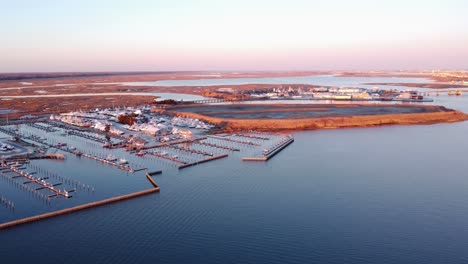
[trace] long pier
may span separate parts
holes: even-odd
[[[177,140],[173,141],[150,146],[145,146],[138,149],[145,150],[146,150],[154,148],[166,147],[179,144],[188,143],[194,143],[208,138],[206,137],[198,137],[200,138],[191,139]]]
[[[90,135],[85,134],[85,133],[72,130],[69,130],[68,133],[70,135],[72,135],[84,138],[90,140],[100,143],[104,143],[103,144],[107,142],[105,139]]]
[[[98,161],[102,162],[102,163],[114,166],[122,170],[127,171],[132,173],[138,171],[145,169],[145,168],[136,169],[132,169],[130,166],[122,164],[118,164],[117,162],[110,161],[104,158],[95,157],[95,156],[89,154],[83,153],[82,152],[81,156]]]
[[[147,178],[153,186],[154,188],[125,195],[115,197],[99,201],[89,203],[69,208],[47,213],[42,214],[17,220],[0,224],[0,230],[3,229],[9,228],[23,224],[29,223],[49,218],[82,210],[99,206],[113,203],[141,196],[146,195],[160,191],[160,188],[154,180],[147,173]]]
[[[64,190],[60,190],[53,187],[59,185],[57,184],[53,184],[45,182],[44,179],[35,178],[32,174],[22,171],[14,166],[10,166],[5,164],[1,164],[2,168],[6,168],[22,177],[26,178],[29,181],[23,182],[23,184],[32,183],[30,182],[35,183],[41,186],[42,187],[35,190],[42,189],[46,189],[54,193],[53,195],[49,195],[49,197],[58,196],[62,196],[66,198],[70,198],[71,196],[68,191]]]
[[[48,201],[48,196],[44,194],[25,184],[23,184],[17,181],[15,181],[15,177],[16,178],[22,177],[18,175],[12,177],[8,175],[7,175],[5,171],[1,171],[0,176],[1,176],[9,182],[9,183],[14,184],[15,187],[20,189],[23,190],[31,192],[36,198],[41,198],[43,202],[44,201]],[[8,172],[12,172],[10,171],[8,170]]]
[[[37,124],[38,123],[34,123],[30,122],[32,123],[25,123],[25,125],[41,130],[51,133],[59,131],[55,128]]]
[[[198,141],[199,142],[193,142],[194,144],[198,144],[211,147],[216,148],[227,150],[234,151],[240,151],[240,149],[236,148],[229,147],[215,144],[211,143]]]
[[[163,155],[157,152],[149,152],[147,153],[157,157],[169,160],[175,162],[185,164],[187,163],[183,161],[178,159],[179,158],[174,158],[169,156]]]
[[[217,136],[207,136],[210,138],[221,140],[223,140],[231,142],[243,144],[255,146],[262,146],[259,144],[257,144],[250,141],[244,141],[236,140],[228,138],[221,137]]]
[[[14,137],[23,136],[11,130],[6,128],[4,128],[0,126],[0,132]]]
[[[229,155],[227,154],[223,154],[221,155],[220,155],[212,157],[202,160],[190,163],[187,163],[178,167],[178,169],[182,169],[185,168],[199,164],[210,161],[226,157]]]
[[[55,127],[61,128],[67,130],[71,130],[86,131],[84,127],[75,126],[73,125],[61,122],[49,120],[47,120],[46,123],[50,124]]]
[[[180,147],[175,145],[170,146],[170,148],[171,148],[182,151],[194,154],[197,154],[205,156],[213,156],[213,154],[211,153],[206,152],[197,150],[184,147]]]
[[[243,134],[238,133],[234,134],[234,136],[243,137],[255,139],[266,140],[270,140],[270,138],[269,137],[257,136],[258,135],[244,134]]]
[[[245,157],[241,159],[244,161],[267,161],[278,153],[283,149],[289,145],[294,141],[294,138],[290,137],[288,137],[284,142],[275,148],[265,153],[264,152],[264,156],[258,157]]]

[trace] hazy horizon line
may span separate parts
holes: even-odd
[[[434,69],[427,68],[423,69],[308,69],[290,70],[286,69],[282,70],[265,70],[261,69],[255,70],[210,70],[92,70],[62,71],[6,71],[0,72],[0,74],[30,74],[65,73],[139,73],[143,74],[148,73],[195,73],[199,72],[220,73],[243,73],[266,72],[277,73],[286,72],[407,72],[430,71],[468,71],[468,69],[442,68]]]

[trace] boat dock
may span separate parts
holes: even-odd
[[[207,139],[207,137],[198,137],[200,138],[190,139],[176,140],[174,141],[162,143],[156,144],[157,145],[145,146],[138,149],[145,150],[156,148],[167,147],[173,145],[181,144],[186,143],[195,143],[199,141]]]
[[[25,123],[25,125],[36,128],[37,129],[38,129],[51,133],[59,131],[55,128],[42,125],[41,125],[37,123]]]
[[[81,205],[56,211],[42,214],[13,221],[1,224],[0,225],[0,230],[20,225],[46,219],[53,217],[71,213],[74,212],[96,207],[113,203],[130,199],[154,193],[160,191],[160,187],[158,185],[151,177],[147,172],[146,176],[153,188],[124,195],[102,200]]]
[[[248,138],[255,139],[266,140],[270,140],[270,138],[268,137],[266,137],[254,134],[247,134],[241,133],[237,133],[233,135],[235,136]]]
[[[47,120],[47,123],[54,127],[61,128],[65,130],[72,130],[85,131],[85,128],[77,126],[74,126],[66,123],[60,122],[55,121]]]
[[[174,145],[172,145],[167,147],[182,151],[194,154],[197,154],[205,156],[213,156],[213,154],[211,153],[206,152],[193,149],[185,147],[181,147]]]
[[[107,142],[107,140],[102,138],[91,135],[86,134],[82,132],[80,132],[73,130],[69,130],[67,133],[70,135],[72,135],[80,137],[97,142],[103,144]]]
[[[43,175],[43,177],[39,179],[46,179],[53,178],[71,186],[74,187],[75,190],[78,189],[86,191],[94,191],[94,187],[92,187],[89,185],[82,183],[79,181],[72,179],[68,177],[62,176],[56,173],[50,171],[42,167],[32,164],[28,164],[28,169],[32,170],[35,172],[30,172],[30,174],[38,174]]]
[[[19,168],[13,165],[9,165],[3,162],[0,166],[3,168],[10,170],[10,171],[15,173],[22,177],[26,178],[29,181],[23,182],[23,184],[34,183],[35,183],[41,186],[40,188],[36,188],[35,190],[46,189],[52,192],[53,194],[48,196],[51,197],[58,196],[62,196],[66,198],[71,198],[71,196],[68,191],[64,190],[66,189],[61,190],[54,187],[63,184],[61,183],[56,183],[54,184],[46,182],[44,178],[37,178],[33,176],[34,175],[24,171],[23,171]]]
[[[211,138],[221,140],[237,143],[246,145],[257,146],[262,146],[259,144],[255,143],[251,141],[245,141],[237,140],[225,137],[219,136],[208,136],[208,138]]]
[[[8,170],[6,171],[1,171],[0,176],[1,176],[6,180],[17,188],[22,190],[23,191],[29,191],[34,197],[39,198],[47,203],[48,203],[49,199],[46,195],[38,191],[31,187],[16,180],[14,179],[22,176],[16,175],[18,176],[11,176],[6,173],[8,172],[12,172]]]
[[[82,153],[81,156],[84,157],[101,162],[109,165],[114,166],[122,170],[127,171],[132,173],[146,169],[147,168],[143,168],[135,169],[131,168],[128,164],[120,164],[116,162],[107,160],[106,158],[102,158],[88,154]]]
[[[221,149],[232,151],[240,151],[240,149],[216,144],[206,142],[198,141],[192,143],[206,146]]]
[[[257,157],[245,157],[241,159],[244,161],[267,161],[289,145],[294,141],[294,138],[290,135],[289,135],[280,142],[273,146],[263,151],[262,155]]]
[[[178,169],[183,169],[192,166],[196,165],[210,161],[226,157],[229,155],[227,154],[221,154],[223,155],[214,156],[209,158],[194,162],[190,163],[187,163],[178,167]]]
[[[187,163],[177,158],[172,157],[165,155],[162,154],[156,151],[151,151],[147,153],[157,157],[172,161],[178,163],[186,164]]]

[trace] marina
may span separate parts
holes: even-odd
[[[104,204],[127,199],[127,193],[113,198],[112,188],[105,188],[109,194],[101,195],[103,186],[99,176],[91,177],[96,170],[112,177],[120,171],[133,176],[128,178],[128,182],[139,182],[135,186],[141,186],[140,174],[145,171],[145,177],[155,189],[129,194],[129,198],[159,191],[159,185],[154,181],[153,176],[160,175],[165,171],[170,173],[228,158],[232,155],[235,160],[242,162],[240,155],[253,157],[263,149],[272,147],[285,136],[280,134],[250,131],[216,134],[209,133],[209,128],[213,126],[196,119],[166,116],[154,113],[145,108],[121,108],[84,112],[68,113],[59,117],[8,121],[0,125],[0,138],[7,138],[9,142],[0,156],[2,181],[10,182],[10,193],[22,192],[29,193],[31,198],[40,201],[42,205],[36,205],[37,215],[14,220],[22,215],[18,206],[22,206],[29,198],[18,193],[13,195],[13,199],[4,199],[1,203],[12,212],[18,212],[9,216],[13,221],[0,224],[0,228],[5,228]],[[140,123],[129,126],[117,122],[114,113],[126,113],[140,113],[134,117]],[[80,167],[85,166],[90,176],[67,169],[59,169],[64,166]],[[271,157],[286,146],[277,147],[266,155]],[[75,198],[70,203],[58,202],[61,198]],[[100,124],[107,127],[104,131],[96,128]],[[63,176],[70,173],[79,179]],[[111,133],[111,130],[124,132],[119,134]],[[97,197],[108,197],[100,200]],[[106,182],[112,181],[110,177]]]
[[[210,223],[205,232],[211,232],[211,215],[222,219],[227,205],[233,212],[228,215],[238,221],[249,221],[258,231],[263,228],[255,222],[276,221],[287,222],[293,220],[288,216],[281,216],[283,211],[290,215],[296,213],[293,204],[340,204],[343,200],[340,195],[341,182],[358,189],[368,195],[370,191],[353,181],[363,176],[367,181],[378,181],[383,172],[376,174],[372,163],[379,164],[384,161],[397,161],[395,166],[401,172],[407,161],[375,149],[393,147],[385,144],[387,140],[400,140],[406,137],[412,137],[412,144],[428,134],[429,126],[388,128],[393,132],[374,137],[374,133],[382,130],[378,128],[285,133],[277,133],[247,129],[221,133],[214,124],[192,118],[171,116],[149,110],[145,106],[72,112],[55,119],[43,117],[26,120],[9,120],[0,124],[0,138],[3,144],[10,146],[0,153],[0,159],[10,165],[18,163],[17,169],[58,189],[65,189],[72,198],[67,199],[7,168],[0,168],[1,196],[0,227],[4,233],[12,226],[15,233],[53,223],[68,222],[89,227],[88,215],[93,222],[107,222],[109,226],[116,225],[123,231],[129,226],[138,229],[141,224],[136,212],[143,209],[150,217],[142,218],[156,224],[149,228],[164,235],[165,227],[177,228],[187,225],[177,212],[182,210],[191,214],[192,227]],[[449,100],[459,107],[464,105],[464,96],[455,97],[444,94],[437,97],[438,101]],[[119,114],[132,115],[136,122],[132,125],[118,123]],[[330,210],[321,210],[324,217],[320,225],[339,222],[328,217]],[[105,213],[115,219],[121,216],[126,226],[100,217]],[[301,212],[310,221],[317,221],[317,213]],[[247,207],[252,203],[263,206],[265,210],[251,210]],[[357,172],[347,170],[357,164],[366,169]],[[373,149],[377,157],[367,157],[365,149]],[[353,199],[348,192],[346,198],[360,205],[361,199]],[[390,169],[388,177],[395,177],[400,172]],[[149,196],[160,189],[167,190],[159,196]],[[207,211],[205,206],[214,204],[216,212]],[[137,201],[117,203],[134,197],[140,197]],[[347,204],[339,208],[339,215],[351,205]],[[315,196],[306,202],[296,197]],[[318,105],[311,115],[322,114]],[[286,200],[291,205],[277,207],[276,203],[282,204]],[[295,230],[288,230],[280,236],[287,236]],[[192,205],[179,207],[179,201]],[[287,176],[289,188],[283,188]],[[75,215],[87,208],[97,208]],[[171,216],[169,224],[163,213]],[[103,227],[110,233],[114,232],[113,228]],[[328,188],[326,192],[316,191],[320,188]],[[96,128],[99,121],[104,130]],[[110,133],[111,128],[122,133]],[[25,225],[45,219],[41,223]],[[292,226],[304,225],[296,221]],[[340,106],[332,111],[343,111]],[[215,224],[220,231],[225,227]],[[437,147],[444,149],[445,144]]]

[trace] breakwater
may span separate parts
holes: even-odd
[[[146,176],[154,188],[149,189],[111,198],[99,201],[89,203],[69,208],[51,212],[38,215],[8,222],[0,224],[0,230],[3,229],[9,228],[23,224],[29,223],[54,217],[62,215],[71,213],[82,210],[92,208],[125,200],[141,196],[146,195],[160,191],[160,188],[147,172]]]

